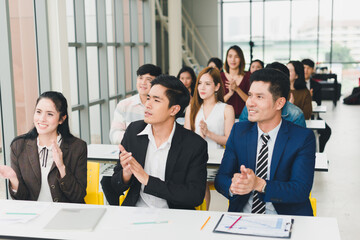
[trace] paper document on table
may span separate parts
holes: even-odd
[[[35,206],[31,203],[24,202],[20,205],[21,204],[12,204],[14,205],[9,204],[4,208],[0,208],[0,225],[16,223],[25,223],[35,218],[45,211],[51,203],[40,203]]]
[[[291,217],[283,216],[247,215],[242,216],[237,214],[223,214],[219,221],[214,229],[214,232],[248,235],[274,237],[289,238],[290,236],[292,224],[293,221]]]

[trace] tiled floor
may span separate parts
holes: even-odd
[[[333,217],[337,218],[342,240],[351,240],[358,239],[360,231],[358,227],[359,223],[358,218],[360,215],[360,207],[358,206],[360,197],[360,178],[358,172],[360,169],[360,106],[351,106],[343,105],[340,101],[335,109],[330,101],[324,102],[328,109],[328,113],[320,115],[328,124],[332,130],[332,135],[326,147],[325,151],[330,162],[329,172],[316,172],[312,194],[317,200],[317,215],[320,217]],[[223,211],[227,211],[227,200],[215,191],[211,191],[211,201],[210,210]],[[0,199],[5,198],[4,181],[0,181]]]

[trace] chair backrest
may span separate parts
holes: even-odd
[[[87,205],[88,204],[98,204],[102,205],[103,203],[103,193],[99,191],[99,181],[100,163],[92,162],[88,162],[87,165],[87,188],[86,190],[87,194],[84,199]]]

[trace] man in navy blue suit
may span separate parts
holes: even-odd
[[[234,212],[262,213],[271,214],[303,215],[312,216],[313,212],[310,204],[309,197],[313,182],[315,159],[315,139],[312,131],[296,125],[281,118],[281,110],[285,103],[289,92],[289,82],[286,75],[276,69],[262,69],[253,73],[250,78],[251,84],[249,95],[246,105],[248,109],[248,121],[236,123],[233,128],[227,142],[222,162],[215,180],[215,189],[229,199],[229,211]],[[261,210],[256,209],[260,205]]]

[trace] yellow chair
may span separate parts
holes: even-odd
[[[124,193],[123,195],[120,195],[119,200],[119,205],[121,206],[125,199],[128,193],[130,188],[128,188]]]
[[[313,211],[314,216],[316,216],[316,210],[317,212],[316,205],[316,198],[312,198],[311,196],[311,192],[309,197],[310,201]]]
[[[197,210],[206,211],[207,211],[206,206],[206,200],[204,199],[201,205],[200,205],[194,208]]]
[[[92,204],[103,205],[104,201],[103,192],[99,192],[99,181],[100,163],[92,162],[88,162],[87,165],[87,188],[86,190],[87,194],[84,199],[86,204]]]

